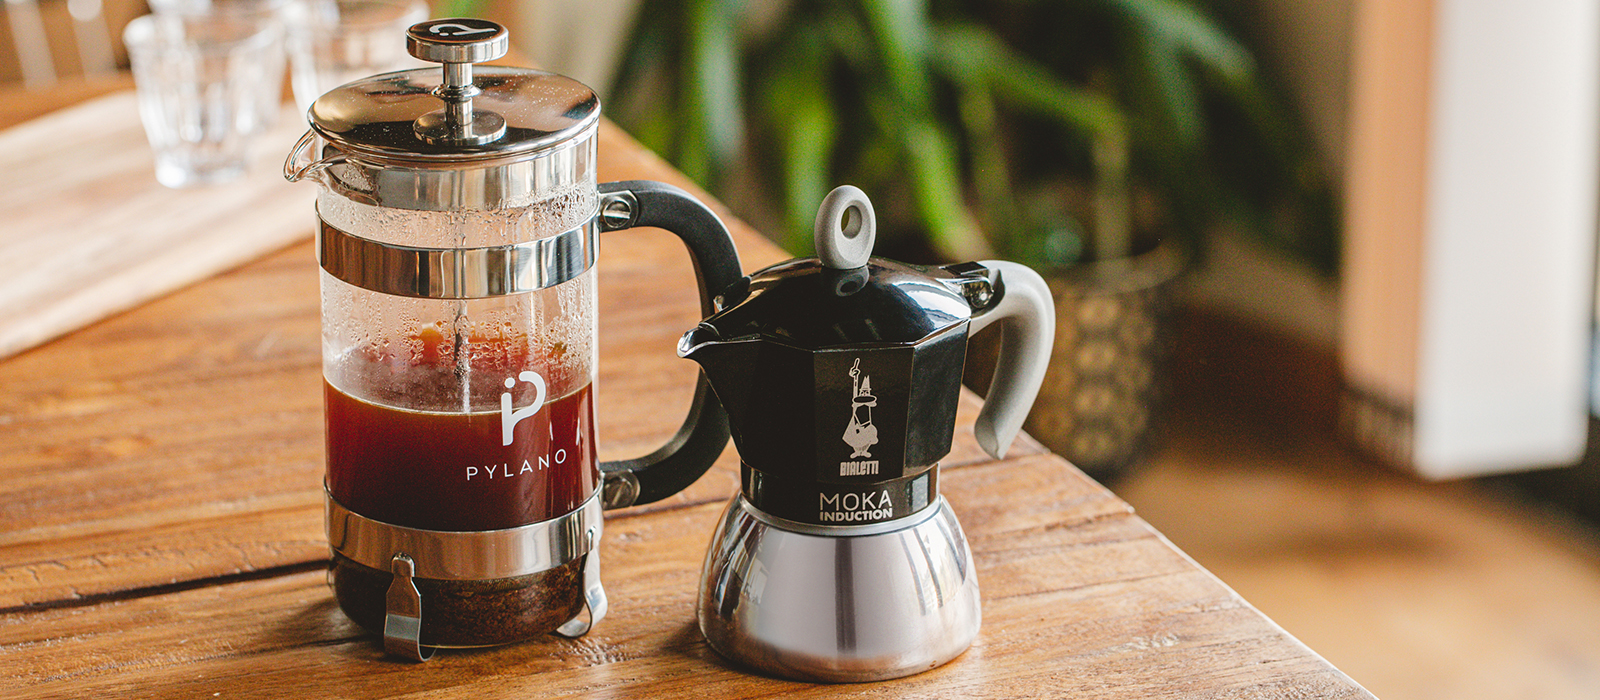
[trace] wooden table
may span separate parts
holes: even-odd
[[[964,395],[954,451],[945,462],[941,488],[967,529],[982,587],[984,624],[974,647],[946,667],[879,685],[818,686],[754,676],[721,660],[700,638],[691,613],[698,573],[715,519],[737,487],[737,458],[731,446],[714,470],[685,492],[656,504],[609,514],[602,550],[611,614],[584,639],[547,638],[497,649],[443,653],[424,665],[397,662],[339,612],[325,583],[317,277],[311,246],[306,241],[0,363],[0,696],[39,698],[134,697],[697,697],[834,696],[1151,698],[1370,698],[1364,690],[1285,632],[1168,542],[1113,495],[1025,437],[1001,462],[984,458],[970,432],[978,401]],[[673,354],[674,340],[697,320],[692,272],[675,238],[649,230],[605,235],[599,268],[602,297],[600,416],[602,459],[634,456],[655,447],[674,430],[697,369]],[[657,179],[692,188],[679,174],[609,124],[601,131],[601,180]],[[721,209],[731,226],[749,271],[785,256]],[[34,107],[82,98],[43,97]]]

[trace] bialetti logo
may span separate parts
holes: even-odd
[[[546,397],[546,384],[540,375],[531,371],[522,371],[516,379],[508,377],[503,384],[508,391],[501,393],[502,446],[510,446],[515,439],[514,429],[518,422],[536,415],[543,405]],[[513,409],[513,400],[511,390],[517,386],[517,379],[533,385],[535,390],[535,397],[532,403],[524,408]]]
[[[839,476],[875,475],[879,473],[879,461],[871,459],[870,449],[878,443],[878,431],[872,420],[872,408],[877,405],[877,398],[872,394],[870,376],[862,376],[860,368],[861,361],[858,356],[848,373],[852,380],[851,416],[842,439],[853,451],[849,460],[840,463]]]
[[[894,510],[888,489],[878,491],[861,493],[850,492],[841,494],[820,494],[820,507],[819,518],[820,522],[874,522],[894,518]]]

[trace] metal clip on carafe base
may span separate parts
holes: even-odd
[[[556,634],[569,638],[577,638],[586,635],[592,627],[604,617],[608,609],[608,601],[600,577],[598,552],[592,547],[590,551],[591,555],[586,559],[583,580],[586,616],[583,612],[564,623],[555,630]]]
[[[412,559],[404,553],[396,553],[392,559],[393,582],[386,595],[386,614],[383,633],[385,649],[391,654],[419,662],[426,661],[431,658],[436,649],[420,645],[421,615],[421,601],[420,594],[413,581],[415,567]]]

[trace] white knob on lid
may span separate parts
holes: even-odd
[[[848,185],[842,185],[831,191],[821,203],[814,227],[814,243],[818,257],[826,267],[842,270],[856,269],[865,266],[871,256],[875,240],[875,214],[870,200],[861,189]]]

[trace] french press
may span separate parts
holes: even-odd
[[[860,190],[846,185],[825,198],[816,221],[817,258],[791,260],[759,271],[722,294],[721,310],[682,336],[678,354],[700,363],[728,414],[741,462],[742,488],[725,510],[704,563],[697,607],[700,630],[716,652],[772,674],[812,681],[872,681],[904,676],[937,666],[964,652],[976,635],[981,617],[976,576],[961,527],[939,491],[939,461],[950,451],[968,334],[998,322],[1003,334],[995,381],[974,428],[979,445],[992,457],[1003,457],[1036,397],[1050,354],[1054,328],[1053,305],[1046,282],[1024,265],[999,260],[926,268],[871,256],[875,228],[871,203]]]
[[[286,179],[318,181],[326,447],[327,531],[332,552],[331,583],[341,608],[355,621],[382,634],[390,652],[422,661],[436,648],[503,644],[550,632],[581,636],[606,613],[597,554],[604,509],[658,500],[687,486],[708,468],[727,442],[726,418],[702,379],[684,426],[667,446],[642,459],[597,465],[595,434],[597,233],[638,226],[664,227],[684,240],[698,274],[703,311],[709,314],[712,295],[741,277],[738,258],[726,228],[705,206],[677,188],[655,182],[596,183],[596,139],[601,107],[594,92],[571,78],[537,70],[473,65],[507,53],[507,31],[496,23],[474,19],[439,19],[411,26],[406,39],[411,54],[444,67],[381,74],[345,85],[320,96],[309,109],[310,128],[284,165]]]

